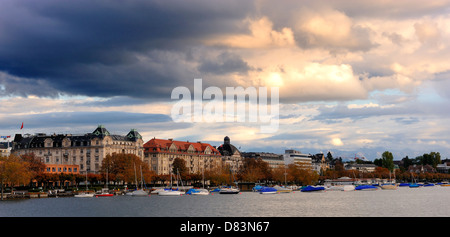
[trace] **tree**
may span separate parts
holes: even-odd
[[[390,172],[393,172],[394,167],[393,156],[391,152],[387,151],[385,151],[382,155],[382,166],[383,168],[387,168]]]
[[[106,177],[106,172],[108,172],[108,180],[116,182],[120,182],[135,183],[137,178],[139,183],[141,170],[142,168],[142,179],[146,181],[146,182],[150,182],[154,175],[149,169],[148,164],[142,161],[141,158],[133,154],[113,153],[112,155],[108,155],[103,159],[102,164],[100,171],[103,177]]]
[[[31,173],[28,168],[28,164],[24,162],[18,157],[14,155],[11,155],[7,157],[1,157],[0,164],[1,191],[3,195],[3,186],[8,183],[11,187],[13,189],[15,185],[24,184],[29,182],[31,178]]]
[[[262,180],[271,180],[272,178],[272,172],[267,162],[264,161],[260,158],[255,159],[253,158],[245,158],[244,161],[243,167],[240,173],[243,180],[251,182],[256,182]]]
[[[333,157],[330,151],[327,153],[327,158],[328,162],[331,162],[333,159]]]
[[[44,172],[46,167],[44,163],[42,162],[40,158],[36,157],[34,153],[29,153],[25,154],[20,156],[20,157],[23,162],[27,165],[27,168],[30,172],[30,177],[31,175],[30,182],[34,179],[38,180],[36,179],[39,177],[41,177]]]
[[[177,174],[178,171],[180,175],[186,175],[188,172],[188,168],[186,167],[186,163],[184,159],[178,157],[174,159],[172,166],[172,170],[173,174]]]

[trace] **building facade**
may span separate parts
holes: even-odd
[[[236,173],[243,167],[243,158],[241,153],[235,146],[231,144],[230,139],[227,135],[224,139],[224,144],[220,145],[217,149],[220,153],[222,155],[222,159],[223,165],[228,166],[230,167],[231,171],[231,172]]]
[[[153,138],[144,144],[144,162],[147,162],[151,170],[155,172],[158,175],[165,175],[170,174],[174,160],[179,157],[184,160],[190,174],[200,173],[206,170],[210,170],[221,166],[221,156],[218,150],[209,144],[198,142],[190,142],[176,141],[172,139],[159,139]]]
[[[2,156],[6,157],[10,155],[11,150],[11,146],[12,146],[11,142],[0,142],[0,157]]]
[[[21,134],[16,134],[13,142],[12,153],[19,156],[25,154],[33,153],[37,157],[47,166],[47,172],[58,172],[58,170],[74,173],[99,173],[103,159],[108,155],[115,153],[133,154],[143,159],[144,154],[143,149],[143,141],[141,135],[133,128],[126,136],[110,134],[108,130],[100,124],[93,132],[82,135],[60,134],[47,135],[42,133],[33,135],[22,136]]]
[[[295,164],[303,168],[309,169],[313,169],[312,162],[312,156],[308,154],[303,154],[299,151],[295,150],[285,150],[284,159],[286,165],[293,164]]]
[[[279,154],[262,152],[242,152],[243,159],[244,158],[251,158],[256,159],[260,158],[262,161],[267,162],[269,166],[271,169],[275,169],[281,167],[285,168],[284,156]]]

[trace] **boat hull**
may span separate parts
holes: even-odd
[[[209,195],[209,191],[205,189],[191,189],[187,191],[186,194],[189,195]]]
[[[98,194],[94,196],[98,197],[110,197],[115,195],[113,194]]]
[[[361,185],[363,186],[359,186],[355,187],[355,190],[360,191],[376,191],[377,189],[377,187],[369,185]]]
[[[381,189],[386,190],[396,190],[397,189],[397,185],[392,185],[388,184],[390,185],[381,185]]]
[[[162,190],[164,191],[159,191],[158,194],[160,196],[180,196],[183,194],[179,191],[174,191]]]
[[[222,188],[224,189],[220,189],[219,194],[239,194],[240,192],[240,190],[239,189],[231,188]]]
[[[261,191],[259,193],[264,195],[267,194],[277,194],[277,190],[274,188],[269,187],[265,187],[259,190]]]
[[[325,191],[325,188],[323,187],[318,187],[308,186],[306,187],[302,189],[301,188],[301,192],[321,192]]]
[[[142,190],[138,190],[131,192],[130,196],[131,195],[132,196],[147,196],[148,194],[148,193]]]
[[[89,198],[94,197],[94,194],[77,194],[75,195],[74,196],[74,197],[81,198]]]

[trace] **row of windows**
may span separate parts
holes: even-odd
[[[53,167],[47,167],[47,172],[70,172],[68,173],[72,172],[76,173],[78,172],[78,168],[74,167],[75,168],[67,167],[62,167],[64,168],[58,167],[59,168]]]

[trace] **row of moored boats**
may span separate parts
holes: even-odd
[[[307,192],[334,191],[373,191],[381,189],[384,190],[395,190],[399,187],[419,188],[422,187],[431,187],[435,186],[450,187],[450,183],[439,183],[435,184],[431,183],[385,183],[387,184],[375,185],[341,185],[319,186],[311,186],[311,185],[300,187],[285,187],[276,185],[272,187],[256,185],[251,191],[263,194],[267,194],[288,193],[296,191]],[[133,196],[146,196],[150,195],[169,196],[194,195],[208,195],[216,193],[223,194],[237,194],[241,193],[239,188],[231,186],[227,186],[210,190],[203,188],[192,188],[187,191],[182,191],[177,188],[166,188],[156,189],[150,192],[143,189],[138,189],[127,193],[124,195]],[[81,193],[74,196],[77,197],[98,197],[115,196],[107,192],[108,191],[103,189],[101,193]]]

